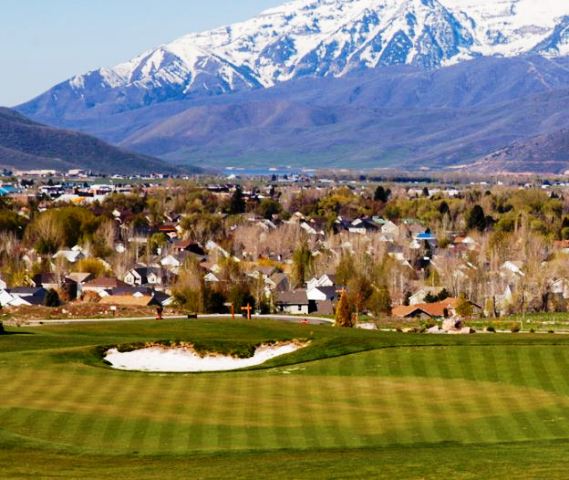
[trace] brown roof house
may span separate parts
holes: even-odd
[[[310,305],[310,301],[309,301],[305,290],[299,290],[277,292],[276,299],[276,307],[278,312],[296,315],[307,315],[311,312]]]
[[[104,297],[109,296],[112,290],[116,288],[129,286],[116,278],[110,277],[103,277],[94,279],[88,282],[83,285],[82,290],[84,293],[91,292],[97,293],[100,297]]]

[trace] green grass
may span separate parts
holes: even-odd
[[[312,326],[266,321],[202,320],[47,326],[0,337],[0,478],[9,478],[288,478],[507,478],[565,478],[569,462],[565,453],[569,444],[569,336],[516,335],[435,336],[338,330],[325,326]],[[153,341],[189,341],[206,350],[243,354],[264,341],[310,338],[311,346],[258,368],[239,372],[196,374],[154,374],[115,371],[104,365],[99,354],[103,347]]]

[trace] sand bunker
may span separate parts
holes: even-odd
[[[257,348],[254,355],[249,358],[240,358],[212,353],[201,355],[191,347],[181,346],[177,347],[153,346],[128,352],[121,352],[115,348],[107,351],[105,358],[115,369],[137,371],[174,373],[183,372],[207,372],[236,370],[260,365],[274,358],[291,353],[308,345],[298,342],[289,342],[270,345],[263,345]]]

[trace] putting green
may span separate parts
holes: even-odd
[[[558,336],[501,336],[439,337],[339,330],[268,322],[245,322],[212,321],[190,323],[178,322],[50,327],[31,330],[31,334],[0,337],[0,442],[14,450],[14,457],[28,449],[77,456],[137,456],[160,459],[229,453],[252,456],[286,452],[357,452],[367,448],[377,452],[453,445],[466,453],[484,446],[564,441],[569,439],[569,338]],[[117,371],[105,366],[96,355],[96,347],[125,343],[170,339],[185,340],[223,351],[242,351],[266,340],[296,339],[311,339],[309,348],[272,361],[266,368],[226,373],[190,374],[153,374]],[[362,476],[367,462],[361,462]]]

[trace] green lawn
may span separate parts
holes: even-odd
[[[567,478],[569,436],[569,336],[519,335],[432,336],[345,330],[268,321],[202,320],[55,326],[13,331],[19,334],[0,336],[0,478],[157,478],[438,478],[445,476],[452,478]],[[309,347],[259,368],[240,372],[197,374],[152,374],[114,371],[103,364],[100,357],[101,347],[167,340],[191,341],[201,349],[244,354],[266,340],[311,339]]]

